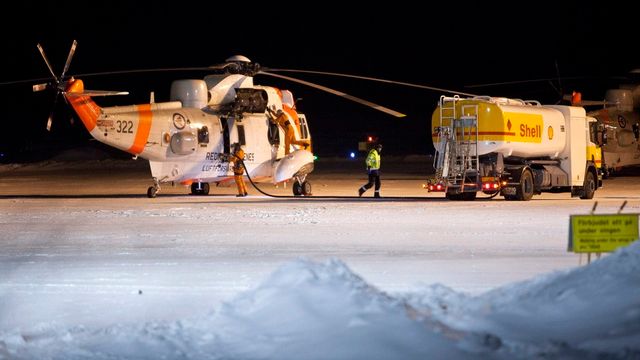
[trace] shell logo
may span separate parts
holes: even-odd
[[[549,140],[552,140],[553,138],[554,132],[552,127],[550,125],[548,128],[548,136]]]

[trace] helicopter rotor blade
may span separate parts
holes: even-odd
[[[45,90],[48,86],[50,84],[46,83],[39,83],[41,84],[36,84],[32,86],[33,92],[37,92]]]
[[[58,82],[58,78],[57,78],[49,61],[45,54],[43,47],[38,43],[37,46],[38,49],[48,68],[53,78]]]
[[[0,82],[0,86],[6,85],[10,85],[26,83],[31,83],[43,81],[49,81],[52,79],[49,77],[45,78],[39,78],[23,80],[8,81],[4,82]]]
[[[557,90],[553,83],[552,82],[552,87],[558,91],[558,93],[561,97],[562,96],[564,92],[562,82],[562,77],[560,76],[560,72],[558,62],[556,58],[555,61],[555,65],[557,77],[558,86]]]
[[[67,72],[70,66],[70,63],[74,55],[77,46],[77,42],[78,41],[74,40],[73,41],[71,48],[64,66],[63,71],[60,77],[60,79],[64,79]]]
[[[612,105],[615,103],[611,102],[607,102],[606,100],[583,100],[581,98],[578,102],[574,102],[575,100],[572,94],[564,94],[562,98],[562,100],[572,103],[575,106],[603,106]]]
[[[55,111],[59,96],[59,95],[57,92],[54,99],[53,105],[50,112],[47,122],[46,129],[48,131],[50,131],[52,124],[53,120],[53,116]]]
[[[228,63],[224,63],[222,64],[217,64],[205,67],[187,67],[165,68],[134,69],[87,73],[73,74],[72,77],[84,77],[99,76],[114,75],[136,73],[169,72],[173,71],[178,72],[182,71],[186,72],[191,71],[200,71],[204,72],[209,71],[224,70],[232,64]],[[50,80],[52,79],[49,77],[45,78],[40,78],[0,82],[0,86],[5,85],[12,85],[17,84],[38,82]],[[46,84],[38,84],[34,86],[34,91],[40,91],[44,89]],[[45,57],[45,62],[47,62],[47,66],[51,69],[46,59]],[[56,82],[58,79],[56,76]]]
[[[350,100],[361,104],[397,117],[405,117],[406,115],[396,111],[388,108],[368,101],[325,86],[294,78],[278,74],[271,73],[269,72],[261,71],[257,73],[259,74],[266,75],[275,77],[280,78],[312,87]]]
[[[50,131],[52,123],[53,113],[53,109],[48,118],[47,124],[46,127],[47,132],[48,131]]]
[[[350,78],[380,82],[423,89],[436,91],[446,93],[452,94],[456,94],[468,96],[477,96],[477,94],[473,94],[459,91],[441,88],[418,84],[371,77],[362,76],[339,73],[306,70],[290,69],[267,69],[268,71],[283,72],[308,73],[310,74],[325,75]]]
[[[466,85],[465,87],[470,88],[491,87],[492,86],[513,85],[529,83],[540,82],[547,82],[556,81],[559,79],[557,78],[544,78],[532,79],[520,80],[500,82],[491,83],[479,84]],[[577,76],[575,77],[564,77],[561,79],[568,80],[575,80],[584,79],[584,76]]]
[[[129,92],[125,91],[115,91],[95,90],[85,90],[82,92],[65,92],[64,94],[68,96],[76,97],[81,96],[93,96],[91,97],[100,96],[112,96],[125,95],[129,95]]]
[[[229,64],[219,64],[206,67],[187,67],[165,68],[143,69],[120,70],[112,71],[101,72],[87,73],[76,74],[72,76],[80,77],[99,76],[138,73],[167,72],[174,71],[178,72],[183,71],[203,71],[222,70],[226,68]]]
[[[509,85],[514,85],[530,83],[541,82],[548,82],[564,80],[583,80],[587,79],[608,80],[628,80],[628,77],[622,76],[602,76],[598,77],[588,76],[566,76],[562,77],[540,78],[500,82],[490,83],[477,84],[465,85],[466,88],[474,88],[487,87]]]

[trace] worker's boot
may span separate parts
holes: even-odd
[[[376,191],[374,194],[374,198],[380,198],[381,197],[379,192]]]
[[[364,190],[361,186],[361,188],[359,188],[358,192],[358,196],[361,197],[365,191],[365,188]]]

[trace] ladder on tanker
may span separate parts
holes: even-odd
[[[445,182],[447,188],[452,186],[458,188],[455,192],[464,192],[466,186],[473,186],[476,192],[481,184],[479,166],[478,143],[478,104],[456,105],[460,99],[457,95],[453,97],[440,96],[440,123],[438,129],[439,144],[436,148],[436,155],[434,159],[434,167],[436,171],[436,180]],[[458,107],[461,114],[456,113]]]
[[[453,121],[456,117],[456,103],[460,99],[458,95],[451,97],[443,96],[440,97],[439,104],[439,125],[434,129],[438,138],[436,148],[434,159],[433,166],[436,171],[435,177],[436,181],[440,181],[448,177],[451,152],[451,142],[453,134],[452,133],[452,125]]]

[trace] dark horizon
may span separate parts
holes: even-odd
[[[427,13],[418,5],[395,3],[386,7],[371,6],[361,11],[344,9],[336,3],[304,4],[310,11],[283,4],[278,8],[253,5],[249,8],[228,4],[195,4],[166,7],[142,3],[114,2],[93,4],[89,7],[66,1],[40,4],[26,0],[8,14],[18,25],[1,24],[6,37],[0,82],[48,77],[49,73],[36,48],[36,43],[41,43],[56,73],[61,73],[72,40],[78,40],[78,47],[69,71],[70,75],[114,70],[206,66],[222,62],[232,55],[241,54],[267,67],[329,71],[409,82],[479,94],[539,100],[544,103],[556,103],[562,93],[581,90],[585,99],[602,99],[607,88],[616,86],[622,80],[611,77],[625,75],[639,65],[634,56],[634,22],[623,6],[609,2],[607,9],[579,2],[533,4],[525,10],[515,10],[509,2],[486,5],[461,5],[430,4]],[[255,83],[293,90],[295,96],[303,98],[299,108],[308,116],[315,150],[320,156],[345,155],[369,134],[379,136],[389,154],[431,153],[430,118],[441,93],[380,83],[349,79],[297,74],[293,76],[340,90],[408,114],[406,118],[398,119],[329,94],[273,78],[256,77]],[[4,130],[0,136],[0,152],[15,158],[46,157],[47,153],[87,144],[91,137],[77,120],[72,126],[68,120],[73,114],[61,98],[56,107],[52,132],[45,131],[46,120],[53,104],[53,92],[32,93],[30,83],[0,86],[6,118]],[[150,92],[154,90],[157,102],[166,101],[172,79],[200,77],[204,74],[180,73],[98,76],[83,79],[89,89],[130,91],[131,95],[114,99],[96,99],[99,104],[106,106],[148,102]],[[556,80],[469,89],[467,85],[547,78]]]

